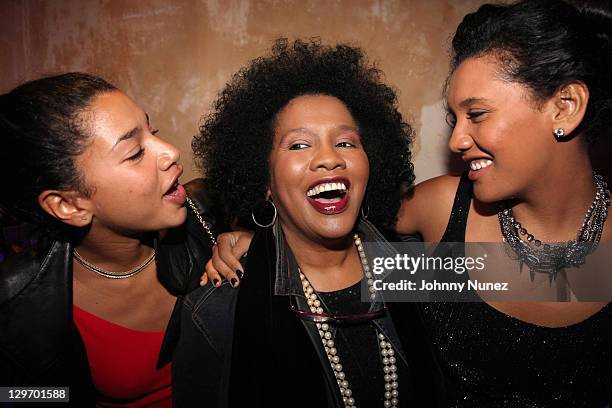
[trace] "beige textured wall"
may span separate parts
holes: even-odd
[[[46,75],[77,70],[95,73],[108,79],[136,99],[149,114],[162,136],[181,148],[186,170],[183,181],[198,175],[191,161],[190,138],[196,132],[199,118],[207,112],[216,94],[234,71],[269,48],[272,40],[280,36],[292,38],[317,36],[328,42],[350,42],[364,47],[372,60],[377,61],[386,74],[387,82],[400,90],[401,110],[418,130],[418,139],[414,146],[417,177],[421,180],[446,172],[449,164],[446,143],[448,135],[441,104],[441,85],[447,73],[447,53],[449,38],[464,14],[475,9],[482,0],[176,0],[0,0],[0,91],[5,92],[23,81]]]

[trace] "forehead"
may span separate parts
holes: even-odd
[[[355,126],[355,122],[346,105],[336,97],[325,95],[305,95],[292,99],[279,113],[277,119],[277,128],[289,128],[305,126],[309,124],[316,125],[332,124],[341,125],[350,125]]]
[[[505,97],[509,91],[523,90],[520,85],[504,80],[501,75],[501,69],[499,60],[491,56],[484,56],[482,57],[470,58],[461,63],[451,75],[447,91],[447,102],[450,107],[457,107],[461,102],[471,98],[480,98],[494,101]]]
[[[146,115],[129,96],[120,91],[114,91],[98,95],[89,107],[87,114],[89,115],[89,126],[94,136],[99,136],[104,135],[109,136],[114,135],[118,138],[126,132],[141,124]]]

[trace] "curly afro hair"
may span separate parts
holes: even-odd
[[[208,180],[212,194],[225,208],[225,222],[237,222],[246,228],[255,228],[249,217],[252,211],[261,208],[269,183],[269,158],[271,154],[276,116],[292,99],[304,95],[328,95],[338,98],[346,105],[359,127],[362,144],[369,160],[370,175],[363,206],[369,208],[368,219],[377,225],[388,228],[394,225],[404,189],[412,185],[414,176],[409,147],[413,137],[413,130],[403,119],[397,108],[397,97],[394,90],[382,82],[383,73],[368,62],[362,50],[348,45],[325,46],[318,40],[297,40],[293,42],[281,38],[275,41],[270,54],[256,59],[235,74],[219,95],[212,113],[205,117],[192,143],[196,162]]]

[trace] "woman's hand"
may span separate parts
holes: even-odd
[[[252,231],[233,231],[221,234],[217,238],[217,244],[213,248],[212,258],[206,263],[206,269],[202,275],[200,283],[202,287],[211,279],[215,287],[220,286],[223,278],[227,279],[234,288],[238,286],[243,273],[243,268],[239,260],[247,251],[249,247],[254,234]]]

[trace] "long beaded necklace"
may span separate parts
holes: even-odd
[[[380,350],[383,368],[385,385],[384,386],[384,408],[395,407],[399,404],[398,376],[396,362],[395,351],[390,342],[386,339],[385,335],[377,330],[377,340]],[[356,408],[356,403],[349,383],[340,360],[329,324],[325,323],[316,323],[324,347],[332,369],[335,375],[345,407]],[[314,289],[304,274],[299,269],[303,290],[312,313],[319,314],[323,314],[323,309],[320,301]],[[354,241],[358,251],[362,266],[368,281],[368,288],[371,298],[373,298],[374,290],[366,255],[359,236],[355,233]]]
[[[523,263],[529,267],[532,281],[536,272],[547,273],[551,282],[555,279],[561,269],[570,266],[579,266],[585,263],[587,255],[595,251],[600,241],[610,202],[610,193],[606,183],[600,175],[593,173],[596,190],[595,196],[591,205],[587,211],[585,217],[575,240],[571,240],[565,243],[551,244],[544,244],[527,231],[514,217],[511,208],[502,208],[498,214],[503,239],[510,247],[519,259],[521,268]]]

